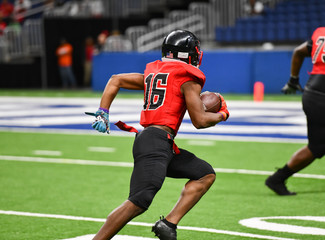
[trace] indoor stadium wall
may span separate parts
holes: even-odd
[[[263,82],[265,87],[265,93],[269,93],[273,94],[280,93],[280,90],[290,77],[290,68],[292,52],[288,50],[278,51],[217,51],[205,51],[201,67],[199,68],[205,73],[207,80],[203,90],[217,91],[223,93],[240,93],[245,94],[252,93],[254,83],[258,81]],[[143,73],[146,63],[159,59],[161,56],[160,52],[155,52],[141,53],[132,52],[128,53],[103,53],[94,57],[92,87],[96,91],[102,91],[111,75],[120,73],[135,72]],[[308,74],[312,69],[311,61],[305,61],[300,72],[301,85],[305,85],[308,78]]]

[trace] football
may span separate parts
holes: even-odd
[[[221,108],[222,103],[221,100],[219,93],[206,91],[200,94],[201,101],[203,102],[204,108],[206,112],[218,112]]]

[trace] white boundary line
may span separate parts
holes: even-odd
[[[123,162],[112,162],[104,161],[86,160],[76,159],[56,158],[35,157],[14,156],[10,156],[0,155],[0,160],[12,161],[29,162],[49,163],[64,164],[86,165],[101,166],[105,166],[126,167],[133,167],[133,163]]]
[[[248,142],[260,142],[281,143],[306,144],[307,144],[307,139],[278,138],[266,137],[255,137],[233,136],[218,135],[208,134],[185,134],[179,133],[177,135],[177,139],[194,139],[196,140],[201,139],[208,140],[225,141]],[[107,134],[101,134],[96,131],[92,130],[85,130],[79,129],[73,130],[69,129],[43,128],[32,128],[0,127],[0,132],[19,132],[32,133],[55,134],[82,135],[88,135],[107,136]],[[130,137],[134,138],[134,134],[128,132],[112,130],[109,136],[112,137],[116,136],[121,137]]]
[[[325,217],[323,216],[276,216],[274,217],[257,217],[246,219],[240,220],[239,223],[244,226],[256,229],[272,231],[280,232],[279,231],[283,232],[299,234],[303,234],[323,236],[325,235],[325,228],[310,227],[298,226],[289,224],[285,224],[277,223],[267,222],[267,220],[280,219],[290,219],[308,221],[325,222]]]
[[[104,161],[88,160],[76,159],[58,158],[36,157],[16,156],[0,155],[0,160],[8,161],[31,162],[47,163],[64,164],[86,165],[99,166],[127,167],[133,167],[133,162],[118,162]],[[250,170],[244,169],[234,169],[218,168],[214,168],[215,172],[222,173],[248,174],[255,175],[269,175],[274,173],[271,171]],[[301,174],[297,173],[292,176],[302,178],[321,179],[325,179],[325,175],[309,174]]]
[[[116,235],[110,240],[157,240],[157,238],[151,238],[141,237],[125,235]],[[61,240],[92,240],[94,238],[95,234],[88,234],[86,235],[80,236],[72,238],[64,239]]]
[[[178,226],[178,229],[193,231],[204,232],[229,235],[244,237],[253,238],[263,239],[276,240],[294,240],[296,239],[288,238],[283,238],[271,236],[255,234],[245,233],[232,231],[212,229],[210,228],[204,228],[184,226]],[[104,222],[107,220],[105,219],[95,218],[75,216],[63,215],[50,214],[34,213],[26,212],[10,211],[0,210],[0,214],[7,215],[24,216],[33,217],[48,218],[52,218],[70,220],[84,221],[99,222]],[[153,225],[152,223],[134,222],[129,222],[128,225],[141,226],[148,227],[152,227]]]

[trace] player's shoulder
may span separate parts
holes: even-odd
[[[186,63],[182,61],[171,59],[164,60],[157,60],[153,62],[151,62],[147,64],[147,69],[153,69],[153,68],[165,71],[172,72],[177,72],[178,75],[186,76],[190,78],[194,78],[198,79],[204,83],[206,78],[203,72],[198,68],[192,65]]]
[[[182,65],[188,74],[192,75],[201,79],[205,79],[205,76],[203,72],[198,68],[192,65],[188,64],[187,65],[186,63]]]
[[[155,60],[157,61],[150,62],[146,64],[146,69],[159,68],[159,66],[161,63],[161,61],[159,60]]]
[[[190,64],[188,64],[182,61],[176,60],[172,60],[168,61],[162,61],[162,63],[166,63],[167,65],[171,65],[172,67],[177,69],[177,71],[183,74],[185,74],[189,76],[194,77],[201,79],[205,79],[205,76],[203,72],[198,68]]]
[[[322,35],[322,37],[325,33],[325,27],[318,27],[318,28],[314,30],[313,35],[313,36],[317,35],[316,36]]]

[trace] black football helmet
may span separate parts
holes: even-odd
[[[168,34],[165,38],[162,45],[162,57],[169,58],[178,59],[194,66],[200,66],[202,58],[203,53],[200,49],[200,42],[198,38],[192,33],[188,31],[184,30],[175,30]]]

